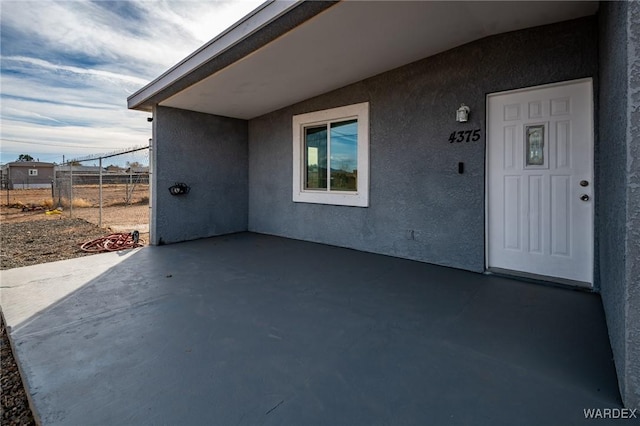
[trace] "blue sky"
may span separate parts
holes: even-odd
[[[66,159],[113,151],[132,146],[146,145],[151,135],[151,125],[146,119],[149,114],[126,110],[126,98],[261,4],[264,0],[205,1],[201,0],[181,1],[158,0],[119,1],[51,0],[30,2],[24,1],[0,0],[0,163],[12,162],[21,154],[29,154],[42,161],[61,162],[63,154]]]

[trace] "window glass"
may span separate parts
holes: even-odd
[[[345,191],[357,191],[357,120],[350,120],[331,124],[330,166],[331,170],[330,190]]]
[[[292,154],[293,161],[292,178],[292,202],[359,207],[369,207],[369,104],[364,102],[320,111],[315,111],[292,116]]]
[[[533,126],[526,126],[526,154],[527,152],[526,163],[527,166],[542,166],[545,164],[544,151],[544,125],[537,125]]]
[[[305,160],[306,174],[305,185],[306,189],[321,189],[326,190],[327,186],[327,127],[324,125],[319,127],[311,127],[305,128],[305,148],[306,156]]]

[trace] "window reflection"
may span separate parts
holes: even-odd
[[[331,141],[330,152],[330,162],[331,172],[330,189],[341,191],[357,191],[357,119],[336,123],[332,123],[330,137]]]
[[[357,191],[357,119],[304,128],[305,150],[305,188],[315,190],[350,191]]]
[[[306,189],[327,189],[327,126],[320,127],[310,127],[305,129],[305,150],[306,156],[305,160],[306,166],[306,174],[305,185]]]

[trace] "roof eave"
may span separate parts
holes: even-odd
[[[128,108],[145,111],[151,111],[155,105],[198,81],[202,78],[238,60],[268,43],[303,22],[336,3],[332,1],[328,2],[307,2],[303,0],[287,1],[268,0],[232,26],[151,82],[127,98]],[[291,17],[289,21],[250,42],[236,55],[223,55],[268,27],[272,23],[285,15],[290,14],[295,10],[300,12]],[[229,56],[222,60],[221,56]]]

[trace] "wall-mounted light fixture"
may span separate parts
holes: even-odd
[[[459,122],[467,122],[470,111],[470,108],[464,104],[461,104],[456,113],[456,121]]]
[[[170,194],[175,196],[180,195],[184,195],[190,192],[190,187],[184,183],[175,183],[173,186],[169,187],[169,190]]]

